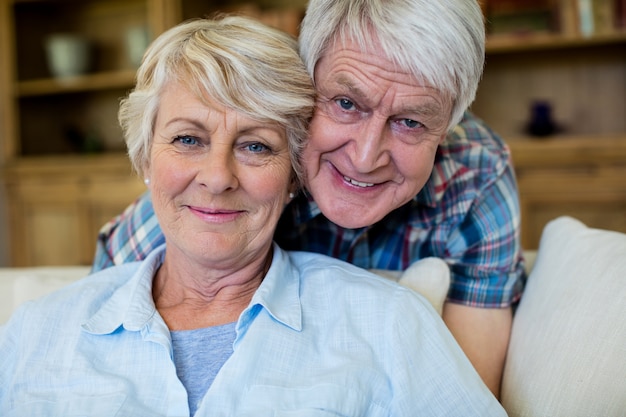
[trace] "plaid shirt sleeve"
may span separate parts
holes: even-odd
[[[485,188],[464,219],[452,233],[448,242],[447,253],[452,277],[448,300],[472,306],[487,307],[507,307],[520,298],[524,280],[524,269],[519,238],[519,230],[520,218],[514,178],[509,168],[499,176],[494,183]]]
[[[96,251],[92,273],[108,267],[134,261],[143,260],[151,251],[165,242],[164,238],[153,209],[150,193],[146,192],[140,196],[137,200],[127,207],[123,213],[113,219],[102,227],[99,232],[96,245]]]
[[[479,119],[469,118],[466,124],[461,124],[455,131],[456,139],[463,143],[480,144],[468,150],[469,160],[479,161],[471,164],[477,167],[475,176],[463,186],[467,191],[469,207],[456,226],[451,230],[445,245],[445,252],[443,256],[450,266],[452,278],[447,300],[472,306],[491,308],[506,307],[518,301],[521,296],[525,280],[524,263],[521,253],[520,234],[520,214],[518,190],[509,149],[494,132],[491,132]]]

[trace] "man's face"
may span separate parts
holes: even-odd
[[[306,187],[326,217],[338,225],[348,228],[356,228],[373,224],[417,195],[430,176],[437,148],[446,135],[452,107],[451,98],[424,84],[410,74],[394,71],[394,64],[385,58],[383,53],[362,53],[355,43],[348,42],[331,47],[316,66],[315,77],[318,99],[316,110],[310,126],[310,138],[303,155]]]

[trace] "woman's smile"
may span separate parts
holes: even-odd
[[[209,223],[226,223],[234,221],[238,219],[246,211],[242,210],[238,210],[221,208],[211,208],[196,206],[186,206],[190,212],[202,220]]]

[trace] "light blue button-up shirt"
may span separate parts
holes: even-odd
[[[289,416],[293,417],[326,416],[507,416],[499,404],[486,388],[443,323],[425,299],[411,291],[348,264],[321,255],[284,252],[275,246],[272,267],[235,326],[237,333],[232,356],[225,363],[200,404],[195,416]],[[186,390],[176,375],[169,330],[154,305],[151,293],[152,279],[164,256],[163,246],[144,261],[106,269],[21,308],[0,331],[0,416],[189,416]]]

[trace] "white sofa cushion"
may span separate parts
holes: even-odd
[[[579,221],[569,217],[561,217],[547,224],[544,230],[535,263],[520,304],[515,316],[502,385],[502,403],[511,417],[532,416],[569,417],[584,416],[623,417],[626,410],[626,234],[589,228]]]
[[[34,299],[60,288],[87,275],[91,268],[87,266],[52,266],[50,267],[0,268],[0,324],[5,323],[8,319],[16,307],[26,301]]]

